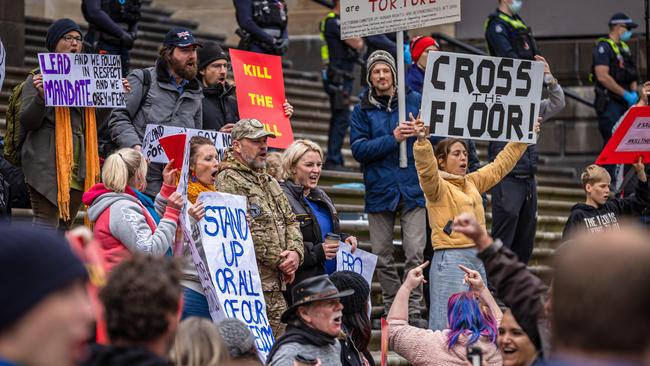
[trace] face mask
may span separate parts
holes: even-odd
[[[629,41],[633,34],[634,33],[630,30],[626,30],[620,37],[621,41],[625,42]]]
[[[509,6],[511,11],[515,14],[519,13],[523,4],[522,1],[523,0],[513,0],[511,4]]]

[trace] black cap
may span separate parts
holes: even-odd
[[[176,27],[168,31],[162,43],[167,46],[184,47],[188,47],[194,45],[202,47],[202,44],[196,41],[190,29],[182,27]]]
[[[214,41],[207,41],[202,48],[198,50],[199,70],[201,70],[205,68],[214,61],[222,59],[229,60],[228,56],[218,43]]]
[[[609,23],[610,26],[615,25],[624,25],[631,29],[638,27],[638,24],[634,23],[632,20],[632,18],[625,14],[621,12],[615,14],[610,18]]]

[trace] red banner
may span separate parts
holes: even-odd
[[[270,147],[279,148],[287,148],[293,141],[293,134],[290,120],[285,116],[283,105],[285,101],[285,95],[283,75],[281,60],[279,56],[262,54],[231,49],[230,54],[236,86],[236,91],[240,118],[254,118],[260,120],[264,125],[266,130],[275,134],[277,138],[271,138],[267,141]]]
[[[630,164],[635,163],[639,156],[643,156],[643,162],[647,164],[650,160],[650,107],[632,107],[624,116],[622,121],[605,147],[596,161],[596,164],[602,165],[607,164]]]

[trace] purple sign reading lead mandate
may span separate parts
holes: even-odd
[[[107,108],[125,107],[125,97],[122,82],[120,58],[116,55],[58,53],[39,53],[38,58],[43,80],[43,84],[46,106],[88,107]]]

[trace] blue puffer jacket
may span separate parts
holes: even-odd
[[[390,106],[382,105],[374,105],[369,101],[367,91],[362,97],[361,103],[355,106],[351,119],[350,141],[353,157],[363,165],[365,191],[365,211],[370,213],[390,211],[396,211],[400,200],[404,200],[406,210],[418,207],[425,207],[425,199],[419,183],[414,161],[413,145],[417,138],[413,137],[407,139],[407,146],[408,168],[399,168],[399,144],[394,137],[393,130],[398,126],[398,114],[397,97],[392,98]],[[421,102],[421,95],[413,91],[408,91],[406,97],[406,103],[407,117],[409,112],[416,116],[420,108]]]

